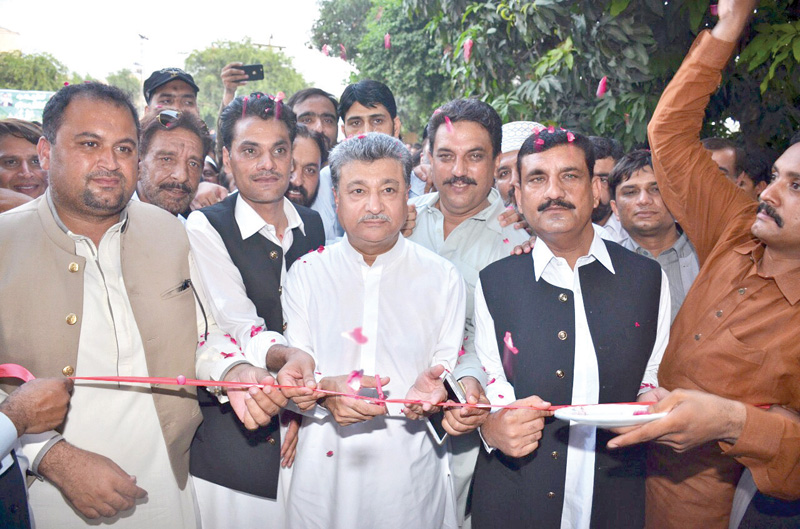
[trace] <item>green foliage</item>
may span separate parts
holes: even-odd
[[[220,76],[221,70],[226,64],[237,61],[247,64],[264,64],[265,80],[250,82],[244,87],[239,89],[238,95],[247,94],[257,91],[273,94],[283,90],[287,99],[292,93],[305,87],[306,83],[302,76],[293,67],[290,59],[281,52],[257,47],[248,38],[242,42],[222,41],[215,42],[207,49],[193,51],[185,60],[185,70],[192,75],[200,90],[198,97],[198,109],[203,120],[213,128],[216,123],[223,94],[223,88]]]
[[[498,106],[505,120],[529,119],[573,128],[593,134],[615,137],[623,141],[627,148],[646,142],[646,126],[663,89],[681,63],[698,31],[715,23],[707,0],[637,0],[511,0],[489,1],[451,0],[403,0],[404,6],[425,22],[445,54],[442,63],[454,94],[473,94]],[[709,106],[705,135],[730,135],[723,123],[728,117],[740,121],[743,141],[775,146],[780,145],[800,123],[800,67],[800,24],[796,23],[798,7],[787,0],[763,0],[753,23],[756,31],[743,39],[750,44],[737,62],[733,60],[723,77],[723,85]],[[609,91],[600,100],[595,93],[601,77],[608,76]],[[464,61],[463,44],[470,37],[474,43],[469,63]]]
[[[128,94],[134,102],[136,101],[142,88],[138,77],[129,69],[122,69],[118,71],[110,74],[105,78],[108,84],[119,88]]]
[[[48,54],[23,54],[19,51],[11,51],[9,52],[0,52],[0,88],[20,90],[30,90],[53,91],[58,90],[67,79],[67,68],[52,56]]]
[[[433,110],[453,97],[441,60],[442,53],[425,27],[427,22],[417,18],[410,18],[401,0],[326,0],[321,4],[320,19],[313,25],[312,42],[316,48],[328,43],[331,48],[331,55],[339,54],[338,43],[342,42],[347,48],[348,61],[358,69],[358,73],[352,75],[350,81],[355,82],[362,79],[373,79],[384,83],[393,90],[404,131],[421,133]],[[388,32],[392,44],[388,50],[384,45],[384,37]]]

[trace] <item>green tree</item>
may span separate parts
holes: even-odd
[[[113,73],[108,74],[106,78],[106,82],[111,85],[121,89],[129,95],[133,101],[137,101],[142,88],[138,77],[129,69],[125,68]]]
[[[404,0],[404,6],[419,18],[429,21],[428,27],[446,54],[442,62],[455,92],[481,97],[498,108],[507,120],[527,118],[621,139],[628,147],[646,142],[646,126],[661,93],[681,62],[698,30],[715,23],[707,0],[638,0],[510,0],[478,2],[466,0]],[[787,0],[764,0],[756,15],[751,33],[745,37],[742,49],[750,42],[753,47],[727,68],[720,91],[712,99],[707,115],[706,135],[729,135],[724,121],[730,117],[741,124],[743,142],[779,146],[800,123],[798,92],[800,84],[799,58],[793,54],[797,26],[789,28],[784,25],[798,15],[798,7]],[[609,90],[603,98],[596,97],[597,85],[607,75]],[[469,38],[473,43],[471,60],[464,61],[464,45]],[[780,31],[784,34],[758,42],[754,36]]]
[[[265,79],[261,81],[251,81],[244,88],[240,88],[239,93],[248,94],[255,91],[273,94],[283,90],[287,98],[293,93],[305,87],[306,83],[302,76],[293,67],[290,59],[281,52],[255,46],[248,38],[241,42],[225,41],[217,41],[208,48],[194,51],[185,60],[185,70],[192,75],[200,90],[198,97],[198,106],[202,119],[213,128],[217,121],[223,90],[220,73],[225,64],[238,61],[247,64],[264,64]]]
[[[39,54],[24,54],[19,51],[11,51],[9,52],[0,52],[0,88],[22,90],[54,91],[59,89],[67,79],[67,68],[51,55],[45,53]]]
[[[410,17],[401,0],[326,0],[321,5],[320,18],[315,22],[312,33],[312,43],[319,48],[326,44],[330,46],[332,56],[339,53],[339,41],[346,46],[348,61],[356,67],[358,72],[351,75],[351,83],[363,79],[372,79],[382,82],[391,88],[397,101],[398,113],[406,131],[421,133],[433,110],[453,97],[441,60],[442,53],[426,28],[426,20]],[[390,37],[390,47],[386,49],[384,39],[387,33]]]

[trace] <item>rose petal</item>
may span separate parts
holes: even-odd
[[[384,37],[384,46],[387,50],[391,48],[391,38],[389,33],[387,32]]]
[[[716,4],[711,4],[709,7],[710,14],[713,16],[718,16],[718,5]]]
[[[505,347],[509,349],[513,354],[517,354],[518,353],[518,349],[514,346],[512,336],[510,332],[508,331],[507,330],[504,336],[504,340]]]
[[[452,122],[448,116],[445,116],[444,118],[446,126],[448,132],[452,134],[454,132],[454,128],[453,127]]]
[[[362,345],[368,342],[368,338],[362,334],[362,327],[358,327],[350,331],[342,332],[342,336],[353,341],[358,344]]]
[[[327,457],[332,457],[334,454],[334,452],[332,451],[328,451],[326,454]]]
[[[355,392],[359,391],[361,387],[361,380],[363,376],[363,369],[361,370],[351,372],[347,379],[346,384]]]
[[[183,375],[179,375],[176,380],[178,385],[185,385],[186,383],[186,377]]]
[[[503,244],[504,243],[508,244],[509,243],[509,239],[508,238],[504,238],[503,240]]]
[[[606,93],[608,89],[608,85],[607,87],[608,81],[607,76],[604,76],[600,81],[598,85],[596,96],[601,99]]]
[[[326,44],[325,43],[322,47],[322,52],[325,56],[329,56],[330,52],[329,46]]]
[[[340,49],[340,58],[343,60],[347,60],[347,56],[346,49],[344,45],[340,43],[339,45]]]
[[[471,56],[472,50],[474,44],[473,39],[469,38],[464,42],[463,46],[464,52],[464,58],[465,62],[469,62]]]

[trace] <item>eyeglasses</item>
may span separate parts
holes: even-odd
[[[156,117],[159,123],[166,128],[169,128],[180,119],[181,112],[173,110],[162,110]]]

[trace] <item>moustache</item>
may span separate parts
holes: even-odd
[[[126,179],[125,175],[119,171],[111,171],[101,170],[99,171],[92,172],[86,175],[86,179],[88,180],[96,178],[104,178],[113,177],[122,180]]]
[[[765,202],[760,202],[759,207],[758,205],[757,213],[764,212],[774,220],[779,228],[781,228],[785,225],[783,220],[773,207]]]
[[[576,206],[566,201],[559,199],[551,199],[541,204],[537,209],[538,212],[542,212],[549,208],[554,206],[561,207],[567,209],[575,209]]]
[[[160,185],[159,184],[159,188],[163,190],[176,189],[180,190],[188,194],[192,194],[192,190],[186,183],[180,182],[167,182]]]
[[[366,221],[375,220],[380,220],[388,222],[391,222],[391,218],[384,214],[367,214],[359,219],[358,222],[359,223]]]
[[[254,179],[264,177],[274,177],[279,179],[284,177],[283,175],[275,171],[271,170],[264,170],[266,171],[261,171],[251,175],[249,179]]]
[[[457,183],[472,185],[477,185],[476,180],[466,176],[455,176],[445,180],[443,184],[446,185]]]
[[[305,200],[308,200],[308,194],[307,190],[303,187],[290,184],[287,190],[287,193],[291,191],[294,191],[301,194],[303,196]]]

